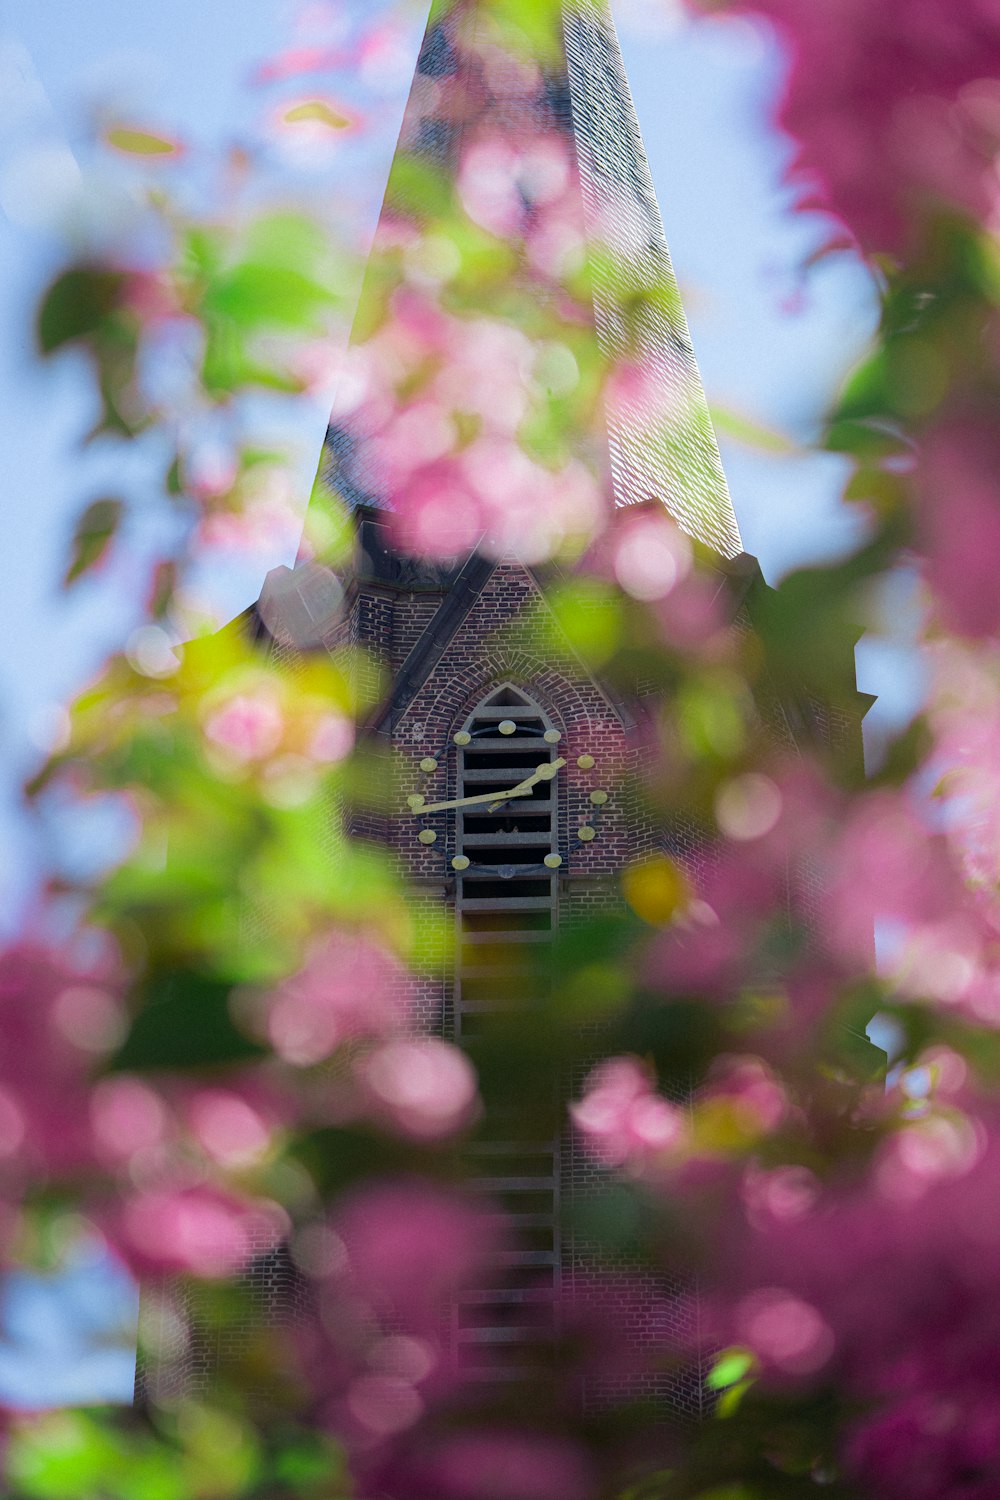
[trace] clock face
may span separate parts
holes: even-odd
[[[512,787],[496,789],[439,803],[427,804],[421,795],[408,798],[408,804],[413,812],[422,815],[463,808],[485,806],[491,813],[512,799],[530,796],[536,786],[552,780],[566,763],[563,758],[554,762],[542,764],[530,775]]]
[[[456,777],[461,795],[435,801],[424,791],[414,791],[406,797],[408,812],[419,825],[416,837],[429,853],[439,851],[439,832],[424,821],[433,814],[455,813],[455,848],[442,851],[452,872],[472,882],[487,875],[506,881],[533,869],[549,877],[564,866],[567,850],[560,851],[552,785],[568,764],[566,756],[551,757],[563,734],[547,725],[540,711],[509,689],[501,706],[484,705],[467,727],[452,734],[451,745],[437,755],[423,755],[418,770],[428,779],[445,766],[451,746],[457,755]],[[575,770],[585,773],[582,790],[589,803],[586,817],[570,838],[580,856],[597,837],[601,813],[610,800],[608,791],[586,783],[597,767],[596,757],[585,751],[575,757]],[[534,861],[511,866],[502,855],[516,849]],[[539,849],[530,835],[537,834]]]

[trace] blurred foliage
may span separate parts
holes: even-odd
[[[1000,1452],[949,1446],[964,1400],[995,1431],[996,1135],[1000,781],[993,770],[1000,701],[994,510],[1000,261],[992,226],[909,159],[894,206],[920,230],[893,253],[828,165],[829,208],[858,233],[877,270],[884,304],[878,337],[833,404],[821,442],[851,464],[845,499],[863,508],[867,533],[852,554],[766,585],[750,559],[725,562],[680,536],[655,502],[604,514],[603,403],[642,354],[651,311],[677,318],[677,294],[582,236],[564,200],[577,165],[495,124],[484,82],[502,64],[532,96],[563,49],[558,0],[437,0],[452,45],[474,54],[476,87],[460,100],[465,143],[487,148],[474,169],[412,148],[398,152],[346,370],[343,446],[318,481],[297,574],[271,581],[255,614],[182,645],[185,589],[219,534],[242,542],[281,505],[288,455],[246,440],[252,404],[312,390],[345,306],[354,261],[318,215],[238,189],[199,213],[178,185],[145,188],[135,241],[70,256],[43,296],[36,322],[40,355],[84,354],[99,402],[92,439],[149,446],[164,542],[130,582],[146,603],[142,623],[73,704],[67,728],[26,790],[34,810],[67,843],[72,811],[114,806],[129,834],[98,870],[57,847],[39,926],[6,955],[0,986],[12,1039],[0,1066],[0,1152],[11,1171],[0,1226],[9,1263],[49,1264],[70,1223],[84,1223],[147,1280],[138,1408],[11,1416],[4,1477],[12,1500],[80,1495],[102,1500],[345,1500],[354,1494],[459,1500],[762,1500],[811,1495],[950,1500],[1000,1484]],[[585,812],[599,835],[607,801],[662,832],[659,853],[623,864],[619,903],[503,969],[514,1003],[484,1023],[472,1057],[413,1030],[457,945],[443,864],[430,882],[408,883],[387,850],[392,819],[413,778],[371,731],[386,703],[387,667],[337,629],[354,566],[353,504],[381,507],[352,462],[366,442],[379,445],[405,546],[445,568],[480,542],[502,555],[524,540],[544,591],[497,645],[586,672],[637,715],[630,766]],[[593,1159],[594,1190],[566,1205],[566,1233],[588,1247],[588,1294],[568,1306],[552,1350],[558,1374],[468,1388],[445,1369],[454,1309],[484,1263],[512,1265],[509,1221],[470,1210],[466,1188],[498,1145],[485,1097],[509,1102],[508,1142],[530,1153],[571,1127]],[[877,589],[903,567],[922,569],[920,640],[938,667],[924,711],[895,737],[870,781],[861,762],[853,646],[875,617]],[[145,497],[122,490],[81,507],[62,583],[119,568]],[[622,294],[623,367],[613,370],[592,331],[594,280]],[[185,160],[172,138],[123,124],[104,131],[104,146],[127,158]],[[668,1426],[652,1394],[671,1379],[706,1416],[694,1430]],[[789,99],[812,55],[809,17],[746,1],[798,35]],[[668,404],[649,439],[680,451],[701,421]],[[635,1297],[663,1317],[663,1338],[639,1355],[630,1330]],[[259,1314],[259,1286],[281,1285],[300,1313],[273,1327]],[[284,124],[349,125],[331,105],[285,103]],[[274,61],[293,81],[329,66],[328,52],[302,49]],[[676,1335],[697,1286],[705,1319],[694,1348]],[[849,8],[824,0],[835,39],[854,57]],[[864,1034],[876,1014],[894,1035],[893,1071]],[[902,171],[874,113],[872,169]],[[729,430],[773,450],[775,437],[730,414]],[[202,1394],[180,1376],[199,1359],[213,1376]],[[823,68],[811,79],[817,119],[830,104]],[[604,1403],[576,1399],[585,1381],[607,1384]]]

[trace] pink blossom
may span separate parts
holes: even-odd
[[[454,1398],[459,1380],[448,1354],[454,1300],[481,1280],[501,1241],[497,1219],[465,1195],[413,1179],[370,1181],[345,1197],[328,1223],[311,1225],[292,1240],[293,1255],[313,1281],[317,1315],[306,1318],[296,1330],[295,1340],[301,1367],[315,1400],[318,1419],[354,1449],[363,1493],[414,1493],[407,1480],[389,1480],[384,1466],[393,1467],[400,1440],[441,1400]]]
[[[385,1037],[405,1028],[409,1015],[409,989],[404,971],[384,945],[368,934],[339,931],[316,948],[299,974],[281,984],[271,999],[267,1026],[274,1049],[287,1061],[302,1068],[320,1062],[348,1040]]]
[[[202,503],[208,503],[228,493],[234,486],[239,476],[238,457],[230,446],[219,443],[205,443],[196,447],[190,455],[184,467],[185,488]]]
[[[778,904],[786,897],[787,866],[781,848],[760,840],[751,845],[739,845],[724,851],[703,874],[697,898],[673,925],[664,930],[649,949],[647,963],[648,980],[670,993],[708,992],[724,1000],[731,994],[766,935]]]
[[[348,1415],[362,1430],[366,1437],[380,1439],[393,1437],[415,1425],[424,1412],[424,1404],[413,1382],[396,1375],[383,1373],[372,1374],[367,1373],[356,1376],[351,1382],[346,1393],[346,1406]]]
[[[344,759],[354,747],[355,731],[353,722],[344,716],[337,714],[327,714],[322,717],[316,726],[308,746],[310,756],[313,760],[325,763],[335,763]]]
[[[272,692],[262,685],[257,691],[236,694],[211,713],[205,721],[205,735],[216,746],[237,762],[243,763],[262,760],[273,754],[281,742],[285,726],[281,708]]]
[[[834,1336],[816,1309],[784,1290],[767,1288],[751,1294],[739,1304],[736,1319],[736,1332],[763,1363],[781,1372],[796,1375],[812,1374],[826,1363],[834,1348]]]
[[[285,1223],[274,1204],[249,1199],[212,1184],[199,1172],[192,1146],[200,1143],[205,1167],[242,1168],[266,1147],[269,1131],[262,1115],[249,1103],[249,1086],[195,1090],[188,1100],[195,1135],[185,1137],[182,1114],[157,1088],[142,1079],[114,1075],[93,1081],[93,1067],[122,1037],[121,1007],[110,971],[75,971],[40,947],[24,946],[8,951],[0,965],[0,1015],[8,1067],[0,1066],[0,1147],[8,1190],[42,1186],[49,1177],[71,1183],[81,1205],[132,1267],[225,1276],[278,1241]]]
[[[729,621],[725,615],[717,586],[703,574],[692,572],[682,579],[661,599],[653,601],[664,644],[668,649],[706,660],[725,659],[729,654]]]
[[[453,1436],[415,1474],[416,1496],[445,1500],[590,1500],[598,1494],[595,1479],[583,1453],[573,1444],[563,1439],[501,1429]]]
[[[997,200],[996,150],[1000,132],[994,90],[1000,63],[1000,13],[995,0],[884,0],[879,6],[860,0],[740,0],[738,8],[773,20],[791,48],[791,67],[778,120],[799,145],[791,173],[803,188],[803,207],[819,206],[837,215],[867,252],[908,253],[919,243],[929,211],[938,206],[956,207],[981,220],[994,214]]]
[[[226,1277],[246,1266],[252,1259],[273,1249],[287,1231],[288,1219],[277,1205],[247,1200],[205,1185],[155,1188],[132,1194],[119,1215],[113,1215],[107,1225],[118,1248],[138,1271],[182,1272],[205,1278]]]
[[[195,1166],[208,1177],[224,1178],[228,1172],[240,1173],[262,1161],[271,1149],[276,1131],[288,1123],[291,1107],[259,1069],[230,1070],[224,1084],[201,1085],[181,1076],[158,1074],[154,1081],[123,1073],[99,1079],[91,1089],[89,1115],[96,1159],[110,1172],[118,1174],[127,1184],[159,1182],[172,1175],[182,1162],[186,1170]]]
[[[457,443],[457,430],[450,414],[438,401],[420,400],[399,409],[386,426],[379,440],[379,458],[385,464],[395,486],[403,486],[410,476],[425,466],[441,460],[454,449]]]
[[[770,1068],[760,1058],[723,1056],[716,1060],[707,1083],[697,1093],[697,1104],[699,1108],[724,1104],[741,1129],[750,1136],[773,1132],[785,1117],[789,1105],[785,1089]]]
[[[529,264],[535,272],[548,281],[564,284],[585,265],[588,241],[574,204],[561,211],[551,210],[538,218],[530,233],[526,251]]]
[[[1000,633],[1000,598],[993,561],[1000,551],[1000,506],[996,486],[1000,449],[994,412],[941,422],[923,437],[914,490],[920,539],[926,558],[927,576],[947,627],[975,639]],[[1000,15],[998,11],[998,62],[1000,66]]]
[[[984,893],[993,887],[1000,869],[1000,760],[995,749],[1000,740],[1000,655],[994,643],[942,639],[924,646],[931,669],[928,715],[935,742],[933,769],[938,779],[939,798],[947,811],[945,835],[968,881]],[[968,923],[973,913],[964,912],[961,920]]]
[[[0,1059],[0,1152],[9,1186],[19,1181],[26,1171],[41,1181],[47,1175],[74,1173],[92,1164],[94,1152],[90,1121],[90,1075],[96,1062],[110,1051],[121,1036],[123,1013],[113,974],[100,971],[80,972],[42,946],[26,942],[8,949],[0,958],[0,1029],[4,1038]]]
[[[885,791],[857,799],[834,849],[827,928],[832,942],[848,955],[870,957],[874,921],[893,919],[909,924],[935,919],[942,910],[949,910],[958,891],[940,838],[935,839],[920,823],[903,795]]]
[[[161,273],[133,269],[126,273],[123,291],[123,302],[125,307],[136,315],[144,326],[144,332],[155,336],[157,325],[179,319],[183,313],[175,291],[168,278]],[[185,148],[182,142],[175,139],[169,142],[171,149],[169,154],[175,157],[184,153]]]
[[[239,510],[217,509],[208,514],[198,530],[198,541],[207,548],[217,548],[244,554],[262,554],[269,562],[274,556],[288,551],[301,529],[301,515],[288,501],[278,496],[247,500]]]
[[[459,190],[465,211],[472,220],[502,238],[512,237],[521,229],[526,212],[517,177],[518,154],[512,146],[500,139],[483,139],[468,149],[464,156],[458,182]]]
[[[559,138],[540,134],[523,141],[507,138],[500,132],[486,130],[464,151],[458,179],[459,192],[466,212],[472,220],[501,238],[509,239],[529,234],[540,209],[557,205],[574,182],[575,174],[566,146]],[[538,87],[535,79],[528,85]]]
[[[473,1283],[497,1241],[497,1231],[478,1207],[458,1195],[419,1182],[406,1180],[364,1188],[345,1201],[333,1224],[348,1253],[346,1274],[354,1294],[411,1334],[439,1329],[442,1317],[450,1312],[451,1299]]]
[[[110,1168],[129,1165],[151,1157],[161,1161],[168,1140],[173,1136],[173,1124],[163,1098],[149,1083],[131,1076],[105,1078],[97,1083],[91,1095],[89,1113],[96,1151],[104,1164]]]
[[[769,1220],[773,1223],[797,1219],[813,1208],[820,1194],[820,1184],[814,1174],[805,1167],[783,1166],[767,1171],[751,1165],[745,1173],[743,1183],[743,1197],[749,1220],[756,1228],[765,1227]]]
[[[348,380],[338,398],[336,420],[346,436],[343,482],[358,484],[389,511],[396,546],[415,554],[452,560],[477,546],[494,556],[512,552],[528,563],[544,561],[600,527],[607,504],[601,485],[579,458],[563,463],[540,461],[522,440],[536,426],[550,423],[553,393],[538,373],[554,339],[534,340],[508,316],[457,316],[436,295],[439,283],[460,273],[462,260],[436,275],[431,237],[398,218],[382,218],[375,253],[395,260],[401,247],[403,270],[379,327],[348,357]],[[463,145],[457,184],[466,210],[477,223],[516,245],[527,283],[538,278],[538,300],[576,321],[585,315],[559,283],[574,252],[581,259],[582,231],[574,165],[562,134],[553,132],[539,68],[518,62],[482,37],[466,60],[467,87],[446,88],[423,76],[404,125],[404,146],[426,118],[461,121]],[[450,44],[460,49],[469,43],[456,25]],[[518,114],[518,129],[509,130],[510,109]]]
[[[881,1168],[852,1190],[813,1192],[811,1205],[800,1202],[792,1215],[755,1215],[752,1229],[732,1231],[721,1280],[730,1284],[732,1300],[728,1318],[715,1332],[753,1348],[762,1362],[762,1379],[769,1384],[832,1382],[860,1414],[850,1421],[844,1458],[863,1491],[879,1500],[963,1500],[968,1494],[991,1495],[1000,1479],[1000,1392],[995,1355],[1000,1333],[1000,1149],[992,1120],[985,1126],[978,1150],[960,1160],[905,1150],[895,1156],[897,1172],[907,1171],[923,1187],[918,1194],[902,1193]]]
[[[257,68],[253,80],[259,84],[267,84],[288,79],[302,74],[331,71],[339,68],[349,61],[351,54],[344,49],[321,46],[299,46],[274,54]]]
[[[432,392],[442,409],[480,418],[491,431],[512,438],[529,411],[530,383],[537,352],[530,339],[519,329],[494,319],[465,319],[453,327],[448,359],[433,382]]]
[[[884,1197],[902,1202],[913,1201],[923,1196],[940,1180],[964,1176],[974,1167],[985,1146],[984,1134],[958,1110],[946,1111],[938,1109],[908,1123],[892,1135],[884,1144],[876,1159],[875,1175]]]
[[[187,1115],[194,1135],[208,1156],[222,1167],[236,1169],[244,1168],[260,1161],[272,1146],[272,1126],[264,1113],[235,1091],[218,1087],[197,1090],[187,1106]]]
[[[418,1140],[434,1140],[446,1138],[469,1125],[475,1116],[478,1098],[476,1073],[465,1054],[445,1041],[434,1038],[390,1041],[376,1048],[360,1065],[361,1081],[376,1118],[381,1117],[395,1129]]]
[[[899,1399],[854,1423],[845,1454],[850,1471],[864,1477],[875,1500],[993,1500],[1000,1482],[1000,1415],[995,1388],[981,1381],[982,1366],[942,1370],[936,1366],[932,1352],[928,1350],[919,1361],[909,1362],[905,1377],[917,1388],[901,1393]]]
[[[485,514],[461,464],[454,459],[446,459],[422,468],[412,476],[404,492],[399,494],[397,507],[391,514],[390,519],[397,546],[413,554],[449,559],[463,555],[474,548],[486,527]]]
[[[625,1057],[604,1061],[592,1073],[586,1083],[582,1100],[571,1106],[571,1115],[588,1148],[598,1160],[609,1166],[624,1167],[636,1175],[644,1175],[670,1160],[684,1139],[685,1123],[681,1111],[656,1094],[649,1072],[638,1059]]]
[[[667,515],[655,516],[645,511],[640,515],[630,517],[616,530],[614,564],[615,574],[622,587],[635,598],[645,602],[664,599],[692,569],[692,555],[690,542]]]

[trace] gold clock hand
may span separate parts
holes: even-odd
[[[504,792],[492,792],[419,807],[412,809],[415,816],[468,806],[490,803],[499,806],[503,801],[528,794],[539,781],[552,779],[566,762],[563,757],[558,760],[544,765],[531,777]]]
[[[539,782],[553,780],[559,769],[567,763],[565,758],[560,758],[555,761],[541,765],[532,776],[521,782],[510,792],[493,795],[499,799],[494,803],[495,808],[500,805],[500,800],[504,800],[514,795],[527,795]]]
[[[420,815],[474,805],[487,803],[492,801],[498,805],[500,801],[528,794],[532,788],[519,785],[503,793],[491,792],[475,796],[471,796],[413,809],[415,815]]]

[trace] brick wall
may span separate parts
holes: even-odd
[[[564,736],[557,750],[568,762],[557,780],[560,848],[564,861],[559,880],[558,922],[578,926],[619,903],[617,877],[626,862],[666,846],[694,869],[702,836],[694,824],[680,819],[667,835],[641,807],[633,789],[649,753],[643,742],[548,619],[544,647],[539,644],[538,613],[547,609],[536,580],[520,564],[501,562],[428,677],[391,727],[397,767],[397,816],[390,819],[387,834],[401,873],[431,901],[449,904],[454,895],[449,862],[455,850],[455,815],[448,811],[418,820],[406,810],[405,796],[419,791],[430,803],[458,796],[455,735],[491,693],[507,682],[527,692]],[[666,1346],[696,1348],[694,1300],[683,1282],[642,1269],[629,1256],[600,1260],[596,1246],[577,1234],[563,1237],[562,1285],[568,1311],[597,1297],[604,1305],[617,1284],[616,1322],[630,1331],[637,1352],[650,1354],[648,1372],[625,1379],[592,1379],[582,1394],[586,1407],[598,1407],[625,1394],[646,1396],[673,1418],[692,1418],[701,1412],[702,1387],[697,1356],[682,1372],[656,1371],[652,1355]],[[355,604],[359,643],[384,651],[387,663],[396,670],[430,621],[444,594],[363,591]],[[567,1129],[561,1153],[563,1202],[572,1207],[607,1183]],[[451,975],[421,974],[420,1020],[448,1036],[454,1027]],[[433,826],[438,842],[428,847],[416,839],[420,826]],[[576,830],[586,822],[598,830],[593,842],[580,842]],[[589,799],[593,789],[609,792],[608,804],[596,808]],[[424,756],[438,760],[438,768],[428,776],[419,767]],[[593,756],[594,766],[584,770],[576,764],[581,755]],[[577,1078],[567,1081],[567,1093],[580,1086]]]

